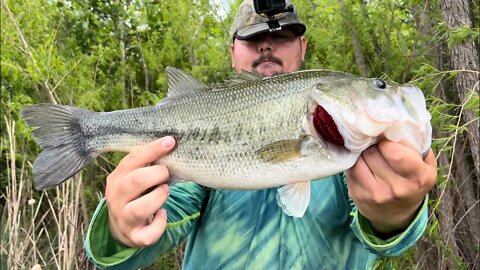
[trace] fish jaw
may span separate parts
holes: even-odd
[[[415,150],[423,156],[430,150],[432,138],[431,115],[426,108],[426,102],[422,92],[419,88],[411,85],[404,85],[397,90],[394,100],[401,112],[400,116],[395,125],[391,125],[384,133],[386,138],[392,141],[397,141],[404,140],[410,143]],[[403,106],[397,105],[402,104]]]
[[[346,107],[344,102],[335,102],[330,99],[320,97],[315,99],[316,111],[320,110],[331,118],[331,122],[323,120],[330,130],[326,136],[319,132],[322,138],[329,143],[355,153],[360,153],[383,138],[394,142],[407,141],[421,156],[428,151],[431,145],[431,136],[432,130],[430,122],[431,117],[426,107],[425,99],[420,89],[410,85],[396,86],[396,92],[381,94],[368,98],[363,95],[359,95],[357,91],[351,91],[346,99],[352,102]]]

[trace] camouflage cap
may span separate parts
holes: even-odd
[[[240,6],[237,14],[234,20],[231,32],[233,38],[236,38],[240,40],[244,40],[261,33],[283,29],[289,29],[299,36],[304,34],[306,30],[306,26],[302,23],[300,21],[296,7],[293,12],[287,12],[276,14],[274,18],[278,21],[279,29],[270,30],[269,23],[268,25],[269,19],[265,14],[257,14],[254,7],[253,0],[244,0]],[[293,5],[289,0],[285,0],[286,7]]]

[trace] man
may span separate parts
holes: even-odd
[[[188,236],[183,267],[187,269],[365,269],[371,266],[378,256],[396,256],[412,246],[424,231],[427,221],[427,193],[436,181],[436,163],[432,151],[424,160],[405,144],[382,141],[366,150],[355,165],[344,174],[335,175],[319,181],[312,181],[310,205],[303,218],[294,218],[284,214],[275,199],[277,188],[253,191],[214,190],[189,182],[169,187],[167,183],[169,178],[168,168],[158,165],[148,165],[173,149],[175,142],[172,137],[165,137],[137,149],[126,156],[108,177],[105,198],[100,204],[92,219],[86,241],[86,249],[91,260],[101,267],[115,269],[133,269],[151,264],[158,255],[172,248]],[[255,13],[252,1],[243,2],[234,22],[231,50],[232,66],[237,73],[243,70],[257,71],[265,76],[269,76],[296,71],[301,68],[305,55],[307,42],[303,34],[307,28],[299,21],[297,11],[280,14],[277,19],[281,29],[271,32],[266,18]]]

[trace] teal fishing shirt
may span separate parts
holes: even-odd
[[[104,198],[100,202],[91,221],[85,242],[86,251],[91,261],[100,268],[111,269],[136,269],[152,264],[159,255],[168,251],[188,237],[182,269],[367,269],[371,268],[378,257],[398,256],[412,246],[422,235],[426,227],[428,216],[427,204],[428,198],[425,199],[416,217],[405,231],[385,240],[376,237],[367,219],[360,215],[348,195],[344,174],[339,174],[320,180],[311,182],[311,202],[303,218],[288,217],[276,203],[277,188],[253,191],[242,191],[210,189],[191,182],[187,182],[171,186],[171,195],[164,206],[167,211],[167,228],[164,234],[156,244],[143,248],[129,248],[114,240],[108,229],[108,211]]]

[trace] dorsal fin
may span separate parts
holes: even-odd
[[[244,83],[250,81],[258,80],[263,78],[263,77],[259,72],[255,71],[251,72],[244,70],[241,71],[241,72],[234,77],[230,78],[224,80],[225,83],[231,84],[235,84]]]
[[[215,88],[222,88],[239,84],[245,83],[251,81],[259,80],[263,78],[263,77],[259,72],[255,71],[251,72],[244,70],[243,69],[240,73],[233,77],[224,79],[222,83],[215,84]]]
[[[168,88],[167,97],[171,97],[174,96],[194,92],[200,90],[204,90],[208,88],[207,86],[190,75],[179,69],[169,66],[167,66],[165,70],[166,75],[168,84]]]

